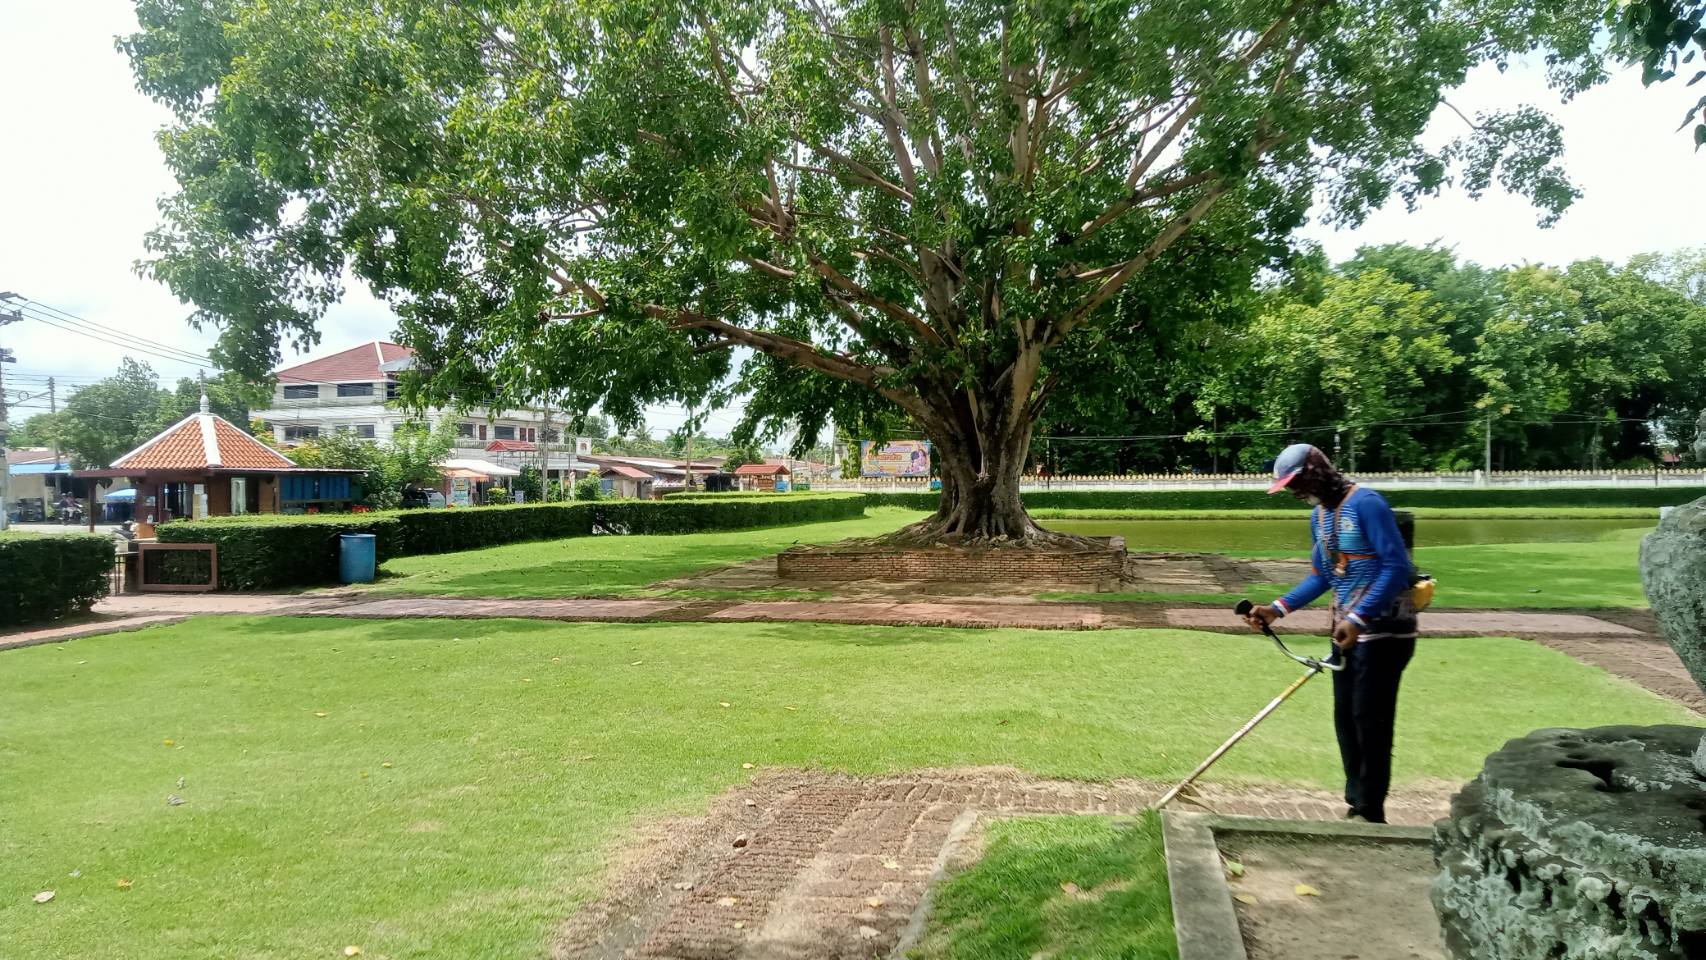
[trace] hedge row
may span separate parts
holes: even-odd
[[[1706,488],[1696,487],[1627,487],[1541,488],[1459,488],[1382,490],[1383,494],[1394,507],[1654,507],[1676,505],[1706,496]],[[1197,490],[1175,491],[1117,490],[1026,491],[1022,496],[1026,507],[1064,509],[1191,510],[1250,510],[1275,508],[1277,501],[1259,490]],[[870,506],[896,506],[919,510],[935,510],[940,494],[933,492],[865,493]]]
[[[322,584],[336,580],[342,534],[375,534],[379,562],[404,554],[404,534],[398,518],[388,513],[312,515],[252,515],[166,523],[157,529],[158,540],[170,543],[211,543],[217,547],[218,581],[220,590],[251,590]]]
[[[86,535],[0,535],[0,627],[53,620],[72,614],[85,613],[108,592],[108,577],[115,563],[115,546],[110,537]]]
[[[450,552],[524,541],[606,534],[671,534],[848,519],[863,516],[866,500],[864,494],[850,493],[714,502],[693,498],[673,498],[669,501],[588,501],[456,509],[391,511],[355,514],[289,515],[251,515],[167,523],[157,531],[162,542],[216,544],[221,590],[251,590],[330,583],[337,579],[341,534],[360,533],[375,534],[378,562],[405,555]]]

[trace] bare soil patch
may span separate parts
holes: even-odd
[[[1243,865],[1244,875],[1230,881],[1240,925],[1250,960],[1445,960],[1437,922],[1429,898],[1429,886],[1436,870],[1426,843],[1335,839],[1221,835],[1219,842],[1224,857]]]

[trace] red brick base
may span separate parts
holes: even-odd
[[[781,553],[777,559],[778,576],[788,579],[831,581],[867,580],[1022,583],[1034,581],[1056,583],[1100,583],[1120,578],[1127,554],[1123,537],[1100,538],[1108,545],[1103,549],[1067,550],[937,548],[882,548],[862,544],[797,547]]]

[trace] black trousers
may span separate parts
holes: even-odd
[[[1391,778],[1391,757],[1397,700],[1402,672],[1413,657],[1416,639],[1379,638],[1358,643],[1349,651],[1340,653],[1347,667],[1333,675],[1335,728],[1346,780],[1345,799],[1352,812],[1378,824],[1386,822],[1384,806]]]

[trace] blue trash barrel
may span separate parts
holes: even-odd
[[[341,534],[340,539],[340,579],[344,584],[370,582],[374,580],[376,569],[376,536],[369,534]]]

